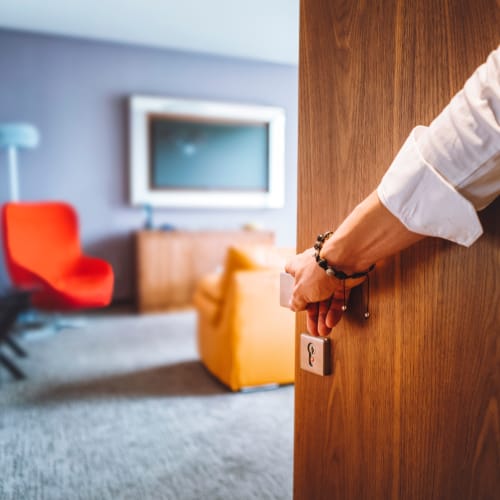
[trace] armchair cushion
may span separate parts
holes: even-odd
[[[220,291],[222,296],[227,293],[233,274],[238,271],[249,270],[254,270],[262,268],[262,266],[257,260],[257,251],[254,246],[242,247],[230,246],[227,251],[224,265],[224,269],[220,284]]]

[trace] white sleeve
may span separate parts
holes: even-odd
[[[444,238],[469,247],[482,233],[482,228],[476,213],[493,201],[500,192],[500,47],[490,54],[486,62],[478,68],[460,91],[429,127],[415,127],[378,186],[377,193],[382,203],[410,230],[417,233]]]

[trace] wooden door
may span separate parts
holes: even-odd
[[[498,200],[481,214],[485,234],[469,250],[439,239],[426,240],[379,265],[372,277],[371,318],[366,322],[356,310],[361,301],[360,292],[352,294],[351,309],[331,335],[333,374],[323,378],[300,370],[297,356],[294,477],[294,500],[429,499],[500,499],[500,204]],[[375,189],[385,170],[415,124],[428,124],[500,42],[500,9],[496,0],[301,0],[299,131],[298,250],[311,247],[318,233],[337,226],[359,201]],[[296,335],[306,330],[304,317],[299,313]]]

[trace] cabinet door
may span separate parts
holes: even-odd
[[[294,496],[296,500],[429,499],[500,499],[500,204],[498,200],[481,214],[485,234],[469,250],[439,239],[429,239],[378,265],[371,282],[371,318],[365,322],[359,312],[363,301],[359,290],[353,291],[350,310],[331,335],[333,374],[324,378],[300,370],[298,334],[306,330],[304,316],[298,315],[297,332]],[[310,247],[318,233],[337,226],[359,201],[373,190],[414,125],[430,123],[474,70],[500,42],[500,13],[496,0],[421,0],[415,1],[301,0],[299,131],[298,250]]]
[[[192,236],[183,232],[141,231],[136,234],[137,299],[137,303],[139,312],[160,311],[185,306],[191,304],[192,286],[194,279],[194,273],[192,264],[193,258]]]

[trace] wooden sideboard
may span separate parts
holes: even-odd
[[[259,244],[274,244],[274,233],[265,231],[178,231],[145,230],[135,233],[137,306],[140,313],[168,310],[192,305],[192,297],[197,280],[204,275],[214,271],[223,265],[227,249],[230,245]]]

